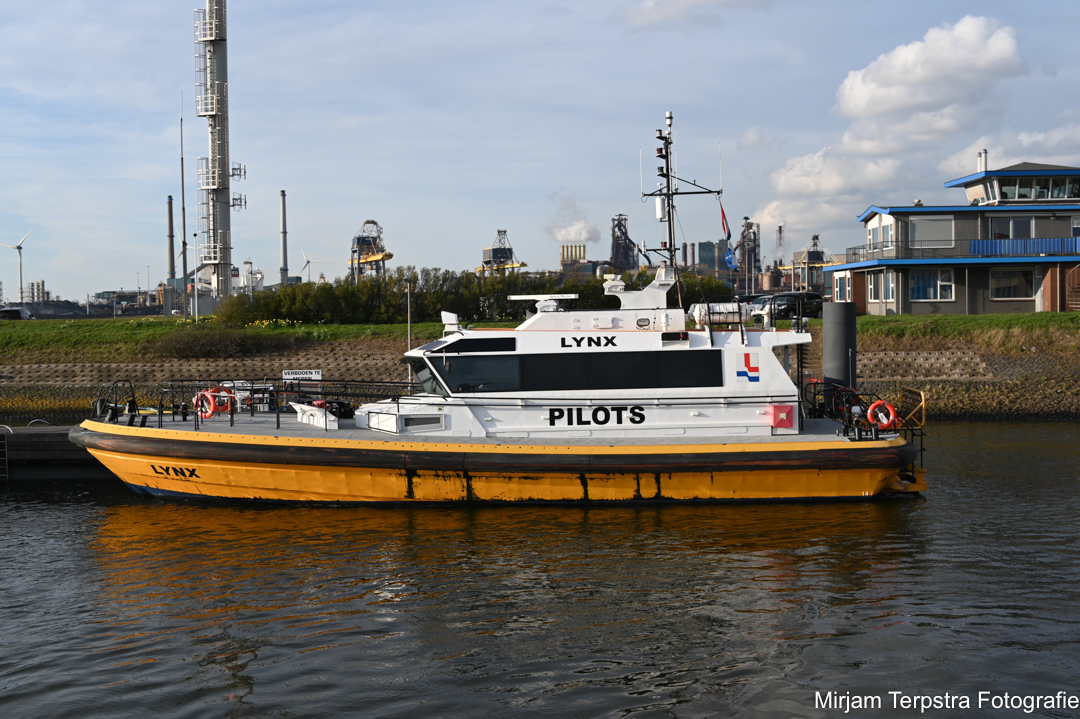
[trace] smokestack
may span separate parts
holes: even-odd
[[[696,266],[696,243],[690,243],[690,263],[691,267]]]
[[[281,251],[280,282],[281,287],[287,286],[288,282],[287,240],[286,217],[286,194],[284,190],[280,190],[280,219]]]
[[[687,266],[687,243],[683,242],[681,246],[682,253],[682,266],[685,267]]]
[[[173,198],[170,194],[167,201],[168,215],[168,275],[169,280],[175,280],[175,266],[174,233],[173,202]]]

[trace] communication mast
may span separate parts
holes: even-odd
[[[656,129],[656,139],[660,141],[661,147],[656,148],[656,159],[664,163],[657,167],[657,177],[661,179],[657,184],[657,189],[649,193],[642,192],[642,199],[649,197],[655,198],[657,219],[665,225],[664,237],[659,248],[650,248],[643,242],[639,250],[646,258],[650,257],[650,253],[656,253],[678,272],[678,264],[676,255],[675,228],[676,217],[675,198],[682,195],[711,195],[720,200],[723,190],[713,190],[686,179],[678,177],[677,166],[675,132],[673,128],[673,115],[669,110],[665,115],[667,130]],[[697,189],[679,190],[680,182]],[[681,285],[677,283],[679,295],[679,303],[682,304]]]
[[[484,249],[482,264],[475,271],[480,274],[487,272],[503,274],[508,270],[524,268],[527,264],[518,260],[515,256],[512,246],[508,242],[506,230],[500,228],[497,232],[497,238],[492,246]]]
[[[382,237],[383,231],[379,223],[374,220],[366,220],[352,240],[349,267],[350,275],[355,284],[371,273],[377,278],[383,275],[386,271],[385,261],[393,258],[393,254],[386,250]]]
[[[612,219],[611,244],[611,254],[610,261],[612,268],[618,272],[638,269],[638,248],[629,236],[627,226],[628,219],[626,215],[620,214]]]
[[[206,10],[195,10],[196,70],[196,114],[207,118],[209,130],[209,156],[198,158],[199,216],[200,248],[200,264],[209,265],[212,273],[211,285],[216,298],[227,298],[232,291],[231,234],[230,209],[243,209],[246,205],[246,197],[238,193],[230,194],[230,180],[246,178],[246,168],[238,163],[230,163],[229,154],[226,0],[206,0]]]

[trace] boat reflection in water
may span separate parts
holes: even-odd
[[[171,702],[226,702],[268,713],[298,709],[299,697],[310,697],[307,716],[338,716],[341,687],[350,686],[350,711],[377,710],[384,716],[475,716],[486,711],[542,712],[559,709],[595,716],[697,702],[714,708],[764,688],[805,703],[806,688],[786,679],[778,690],[775,680],[798,666],[801,643],[843,633],[836,620],[852,610],[886,618],[903,585],[896,570],[924,552],[910,518],[921,510],[922,501],[832,505],[547,507],[247,508],[167,503],[108,507],[94,546],[101,569],[101,601],[111,612],[99,651],[108,655],[111,674],[123,663],[124,682],[145,683]]]

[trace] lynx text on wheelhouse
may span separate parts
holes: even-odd
[[[899,691],[889,691],[883,694],[859,694],[851,692],[815,692],[814,707],[818,708],[838,710],[848,713],[853,710],[918,710],[921,714],[928,711],[953,709],[1020,710],[1025,713],[1051,709],[1080,709],[1080,696],[1062,690],[1051,694],[1034,694],[996,693],[989,691],[981,691],[974,695],[945,693],[930,695],[923,695]]]

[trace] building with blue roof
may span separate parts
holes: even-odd
[[[865,244],[847,249],[844,263],[832,267],[834,301],[854,301],[860,314],[977,314],[1046,311],[1080,311],[1080,168],[1027,162],[988,171],[985,150],[979,154],[978,172],[945,183],[945,187],[964,190],[966,204],[925,207],[918,199],[911,206],[889,207],[872,206],[858,217],[865,230]]]

